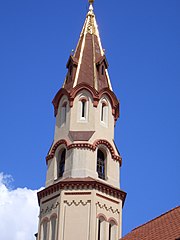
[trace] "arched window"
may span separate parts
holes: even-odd
[[[56,232],[56,217],[52,217],[51,220],[51,238],[49,239],[54,240],[55,240]]]
[[[86,101],[84,98],[81,102],[81,118],[85,118],[86,112]]]
[[[102,220],[98,219],[98,240],[100,240],[101,234],[101,221]]]
[[[98,220],[98,240],[104,240],[105,238],[105,223],[106,223],[104,218],[102,217],[101,216]]]
[[[87,121],[88,115],[88,99],[87,97],[82,95],[79,100],[79,105],[78,110],[79,120],[82,121]]]
[[[60,112],[61,116],[60,115],[61,122],[61,126],[65,124],[66,122],[67,107],[67,102],[64,102],[61,107],[61,114]]]
[[[101,103],[101,118],[100,116],[101,123],[107,125],[108,121],[108,105],[106,101],[104,99]]]
[[[43,222],[41,226],[41,240],[47,240],[48,228],[48,221],[46,220],[44,221]]]
[[[112,240],[112,225],[113,224],[109,223],[109,240]]]
[[[99,149],[98,148],[97,155],[97,167],[98,177],[102,179],[105,179],[105,169],[106,171],[105,166],[105,156],[103,152]]]
[[[117,238],[116,233],[117,229],[117,225],[114,221],[110,221],[109,224],[109,240],[113,240]]]
[[[62,177],[64,172],[65,166],[65,162],[66,150],[65,149],[59,154],[58,159],[58,177]]]

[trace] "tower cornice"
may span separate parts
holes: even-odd
[[[112,186],[106,184],[102,182],[89,177],[85,178],[68,178],[58,182],[38,192],[38,201],[40,205],[41,198],[42,199],[58,192],[62,190],[71,190],[75,189],[77,191],[78,189],[83,190],[90,190],[94,189],[100,191],[100,192],[108,194],[108,195],[116,198],[122,200],[122,205],[124,205],[124,203],[126,196],[126,192]]]

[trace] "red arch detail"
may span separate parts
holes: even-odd
[[[112,217],[108,219],[108,222],[111,223],[112,222],[116,225],[118,225],[117,221],[113,218]]]
[[[93,99],[93,103],[94,107],[97,107],[100,100],[103,94],[105,94],[109,97],[112,107],[112,113],[115,118],[115,120],[117,120],[119,116],[119,102],[115,94],[108,88],[106,88],[102,89],[99,93],[97,90],[86,83],[80,83],[70,91],[68,91],[64,88],[61,88],[57,93],[54,98],[52,102],[54,106],[54,112],[56,117],[57,113],[59,102],[64,94],[65,95],[68,97],[70,103],[70,107],[74,106],[73,105],[74,99],[76,96],[80,91],[85,89],[86,90],[92,95]]]
[[[89,149],[93,151],[95,151],[98,146],[101,145],[101,144],[106,146],[109,150],[111,154],[112,158],[120,163],[120,167],[122,164],[122,158],[120,156],[116,155],[113,147],[108,141],[103,139],[97,140],[92,144],[88,143],[78,143],[68,144],[66,140],[62,139],[60,140],[54,144],[49,154],[48,154],[46,158],[46,162],[54,157],[56,151],[59,146],[64,144],[67,148],[68,150],[74,148],[84,148]]]
[[[53,218],[57,218],[57,214],[55,213],[54,213],[50,216],[50,220]]]
[[[54,144],[49,154],[47,155],[46,160],[47,161],[53,158],[57,149],[60,145],[64,145],[63,144],[67,147],[68,145],[67,141],[63,139],[60,140]]]
[[[49,222],[49,219],[46,217],[42,219],[41,224],[43,224],[45,222]]]
[[[97,216],[98,220],[99,219],[102,217],[106,222],[107,220],[107,219],[105,215],[101,213],[100,212]]]
[[[68,92],[65,88],[61,88],[57,93],[54,98],[52,102],[54,106],[54,113],[55,117],[57,114],[59,103],[62,97],[65,95],[69,98],[67,99],[70,99],[70,96]]]
[[[101,144],[106,146],[109,150],[113,159],[119,161],[121,166],[122,162],[122,158],[120,156],[116,155],[113,147],[107,140],[101,139],[100,140],[96,140],[93,144],[95,147],[96,149],[100,144],[101,146]]]

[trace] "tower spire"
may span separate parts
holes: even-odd
[[[108,72],[108,63],[106,58],[105,53],[102,47],[101,41],[95,15],[93,11],[93,6],[94,0],[89,0],[89,10],[86,16],[85,22],[81,32],[79,40],[73,55],[71,55],[69,59],[67,64],[68,72],[65,79],[63,87],[69,92],[74,88],[80,84],[87,84],[94,89],[99,92],[103,89],[106,88],[112,91],[112,88]]]

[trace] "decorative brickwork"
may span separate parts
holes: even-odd
[[[99,93],[97,90],[86,83],[81,83],[79,84],[73,88],[67,91],[66,89],[62,88],[58,91],[52,102],[54,106],[54,112],[56,117],[58,109],[58,108],[60,100],[61,100],[62,96],[66,95],[68,98],[70,103],[70,107],[73,107],[73,103],[75,98],[79,92],[83,90],[87,90],[92,96],[93,100],[93,103],[94,107],[97,107],[100,100],[103,94],[105,94],[109,97],[112,108],[112,113],[115,119],[115,121],[118,119],[119,115],[119,102],[115,95],[108,87],[101,89],[101,91]]]
[[[93,144],[87,143],[76,143],[70,144],[68,145],[67,141],[62,139],[55,143],[51,150],[49,154],[47,155],[46,160],[47,161],[53,158],[56,150],[59,146],[64,144],[67,148],[68,150],[70,149],[77,148],[88,149],[94,151],[95,151],[98,146],[101,145],[101,144],[106,146],[109,150],[111,154],[112,158],[120,163],[120,167],[122,164],[122,158],[120,156],[116,155],[115,154],[114,148],[112,146],[107,140],[96,140]]]

